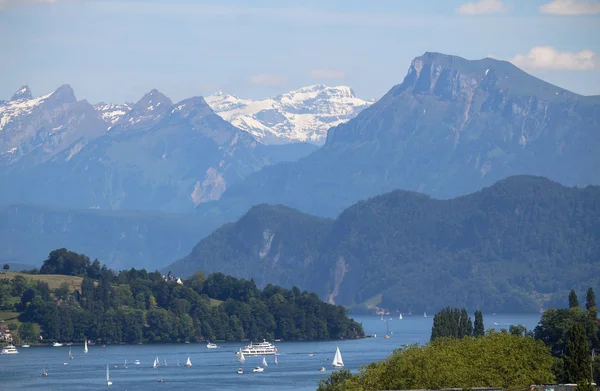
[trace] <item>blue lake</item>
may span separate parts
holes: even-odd
[[[262,357],[248,357],[244,364],[236,363],[235,352],[245,343],[221,343],[217,349],[207,349],[204,344],[122,345],[90,346],[88,354],[83,354],[83,346],[71,346],[75,360],[68,360],[69,346],[20,348],[18,355],[0,355],[0,390],[94,390],[108,388],[105,380],[106,364],[110,366],[111,390],[184,390],[193,389],[216,390],[315,390],[319,379],[327,376],[332,371],[331,364],[336,346],[340,348],[346,368],[354,372],[369,362],[383,359],[402,344],[427,343],[431,332],[432,316],[425,318],[421,315],[406,316],[401,320],[388,317],[382,322],[379,316],[353,316],[357,321],[362,322],[366,334],[377,334],[376,338],[357,340],[314,342],[281,342],[275,343],[279,351],[278,364],[273,363],[273,356],[267,357],[268,366],[263,373],[252,373],[252,368],[262,363]],[[541,314],[495,315],[484,315],[485,328],[508,328],[510,324],[524,324],[529,331],[536,326]],[[152,368],[153,359],[157,356],[168,363],[166,367]],[[41,377],[43,361],[50,376]],[[192,362],[192,367],[182,366],[189,355]],[[388,326],[391,334],[391,339],[383,339]],[[239,376],[236,372],[241,366],[245,373]],[[164,383],[156,383],[157,375],[164,379]],[[321,366],[327,368],[327,372],[318,372]],[[129,368],[122,367],[126,359]],[[134,364],[134,360],[141,360],[139,365]],[[181,366],[176,366],[179,359]]]

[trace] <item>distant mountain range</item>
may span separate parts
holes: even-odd
[[[268,146],[258,143],[250,134],[233,126],[214,113],[202,97],[193,97],[174,104],[156,89],[143,96],[137,103],[118,106],[101,104],[94,107],[84,100],[77,100],[71,87],[65,85],[53,92],[34,99],[26,86],[20,89],[11,100],[0,105],[0,186],[3,190],[0,194],[0,203],[26,203],[78,208],[153,210],[176,212],[190,211],[201,203],[217,199],[229,186],[266,165],[299,158],[317,148],[308,143]]]
[[[436,200],[425,195],[406,191],[396,191],[359,202],[346,209],[334,220],[311,216],[285,206],[257,205],[235,223],[227,224],[199,242],[189,255],[163,269],[187,276],[198,270],[223,272],[237,277],[252,278],[261,286],[270,283],[314,291],[329,302],[353,306],[379,305],[385,308],[407,312],[436,311],[448,305],[494,312],[534,312],[540,307],[562,302],[571,288],[581,291],[589,287],[600,288],[597,277],[600,272],[600,187],[568,188],[544,178],[517,175],[475,193],[449,200]]]
[[[27,264],[30,268],[39,267],[51,251],[60,248],[68,248],[81,253],[88,253],[117,270],[144,267],[154,271],[175,259],[187,255],[200,238],[210,233],[206,228],[207,224],[199,214],[171,214],[155,212],[147,212],[61,209],[63,208],[26,205],[0,206],[0,264],[9,263]],[[219,216],[211,218],[218,224]]]
[[[439,198],[448,198],[475,191],[511,175],[526,174],[545,176],[566,185],[600,184],[600,124],[600,96],[581,96],[557,87],[529,75],[508,62],[488,58],[474,61],[438,53],[426,53],[413,60],[402,83],[394,87],[383,97],[351,120],[330,129],[324,146],[310,155],[295,162],[267,167],[227,190],[221,198],[222,203],[240,208],[242,203],[246,208],[260,203],[283,204],[315,215],[334,217],[346,207],[359,200],[396,189],[417,191]]]
[[[222,92],[218,92],[205,98],[207,102],[216,113],[237,127],[247,131],[254,136],[257,140],[266,144],[277,144],[295,142],[308,142],[320,145],[324,143],[327,135],[327,130],[332,127],[348,121],[374,102],[357,98],[352,90],[345,86],[338,86],[314,85],[295,90],[281,95],[261,100],[243,99]]]

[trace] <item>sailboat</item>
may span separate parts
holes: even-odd
[[[263,367],[267,367],[268,365],[266,361],[266,357],[263,357],[263,359],[262,363]]]
[[[166,359],[163,359],[163,366],[167,367],[165,366],[167,366]]]
[[[159,370],[158,366],[156,367],[157,371],[157,382],[163,382],[163,380],[160,376],[159,374]]]
[[[386,334],[384,338],[387,339],[391,338],[390,337],[389,328],[389,322],[386,322]]]
[[[278,359],[277,355],[275,355],[274,362],[274,364],[278,364]]]
[[[191,367],[192,365],[191,361],[189,356],[188,355],[187,360],[185,366],[187,367]]]
[[[399,320],[402,320],[403,318],[402,313],[400,313],[399,316]]]
[[[159,362],[158,357],[156,357],[153,363],[153,368],[157,368],[159,366]]]
[[[88,353],[88,349],[87,338],[85,338],[84,347],[84,353]]]
[[[107,385],[109,386],[113,384],[110,380],[109,375],[109,367],[107,363],[106,368],[106,377]]]
[[[336,351],[332,364],[333,367],[338,368],[343,367],[344,365],[339,347],[336,347]]]
[[[384,321],[383,315],[383,311],[381,314],[381,321]]]
[[[126,370],[127,366],[127,359],[125,359],[124,363],[124,367]]]
[[[177,365],[179,368],[180,364],[179,355],[178,357],[177,355]]]
[[[69,350],[69,359],[72,360],[74,359],[74,356],[72,354],[71,347]]]
[[[239,354],[237,360],[239,362],[244,362],[245,360],[244,354],[243,353],[240,347]]]
[[[42,376],[46,377],[48,376],[48,372],[46,370],[44,361],[43,360]]]
[[[424,318],[427,318],[427,315],[425,311],[424,314]]]

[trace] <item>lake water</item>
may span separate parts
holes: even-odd
[[[0,355],[0,390],[92,390],[108,388],[105,380],[106,364],[110,366],[111,390],[184,390],[193,389],[216,390],[315,390],[319,379],[328,376],[336,346],[340,348],[346,368],[354,372],[361,366],[370,362],[383,359],[402,344],[425,343],[429,339],[433,317],[425,318],[421,315],[405,316],[403,320],[393,319],[383,323],[378,316],[353,316],[357,321],[362,322],[366,334],[377,334],[376,338],[356,340],[317,342],[276,342],[279,352],[277,365],[273,364],[274,356],[267,357],[268,366],[263,373],[252,373],[252,368],[262,363],[262,357],[248,357],[244,364],[236,363],[234,352],[246,344],[240,343],[221,343],[217,349],[207,349],[204,344],[126,345],[90,346],[88,354],[83,354],[83,346],[72,346],[74,360],[68,360],[69,347],[45,347],[19,348],[19,355]],[[499,315],[484,315],[485,328],[507,328],[511,324],[522,324],[533,330],[540,318],[539,314]],[[153,361],[156,356],[167,361],[167,367],[152,368]],[[43,361],[50,376],[41,377]],[[192,367],[182,366],[189,355],[192,362]],[[391,335],[391,339],[384,339],[387,324]],[[164,379],[164,383],[156,383],[158,374]],[[236,372],[240,366],[245,373],[239,376]],[[126,358],[128,363],[128,369],[122,368]],[[323,365],[327,372],[318,372]],[[134,360],[140,360],[140,365],[134,365]],[[308,353],[316,353],[312,358]],[[181,366],[176,366],[179,359]]]

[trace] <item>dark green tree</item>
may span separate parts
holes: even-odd
[[[591,360],[589,345],[587,341],[585,330],[581,323],[574,323],[571,327],[566,345],[566,350],[565,363],[567,375],[570,382],[577,383],[581,381],[588,380],[590,376]]]
[[[480,311],[476,311],[475,314],[475,320],[474,325],[473,336],[477,337],[481,337],[485,334],[485,330],[483,320],[482,312]]]
[[[26,322],[21,324],[18,330],[18,334],[21,340],[24,341],[33,341],[35,338],[35,332],[33,324],[29,322]]]
[[[10,269],[10,265],[7,263],[3,265],[3,270],[4,270],[6,271]]]
[[[569,308],[572,308],[579,307],[579,303],[577,295],[574,290],[571,290],[569,296]]]
[[[595,294],[592,288],[593,287],[589,287],[587,291],[586,298],[586,309],[589,311],[592,318],[597,318],[598,313],[598,309],[596,305],[595,298]]]

